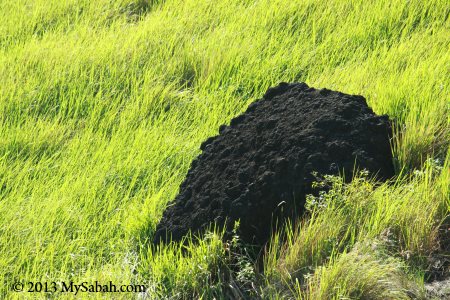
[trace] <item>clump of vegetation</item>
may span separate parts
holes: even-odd
[[[155,249],[143,252],[142,260],[147,262],[150,267],[142,269],[139,273],[145,278],[150,278],[150,290],[146,292],[152,297],[183,299],[201,298],[206,299],[236,299],[250,297],[254,298],[259,296],[259,276],[255,269],[255,264],[247,250],[236,233],[239,226],[238,221],[233,230],[235,234],[229,242],[223,243],[224,230],[212,229],[202,237],[195,237],[189,236],[181,243],[172,243],[166,246],[161,245]]]
[[[266,257],[266,275],[269,282],[268,286],[278,293],[280,289],[303,299],[327,299],[345,297],[353,299],[409,299],[410,295],[422,295],[422,288],[417,284],[435,275],[425,270],[431,270],[432,256],[445,251],[438,235],[439,229],[448,216],[449,198],[449,173],[443,170],[449,167],[448,161],[443,165],[437,165],[435,161],[428,160],[423,170],[399,178],[393,182],[379,184],[367,178],[367,174],[363,172],[349,184],[344,184],[340,177],[327,176],[318,185],[331,185],[330,191],[321,193],[318,197],[309,196],[307,205],[311,214],[295,226],[286,226],[286,243],[280,243],[279,236],[275,237],[273,244]]]

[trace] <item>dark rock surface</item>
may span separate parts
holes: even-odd
[[[194,234],[200,232],[212,223],[228,226],[225,238],[230,238],[234,222],[240,218],[239,235],[244,242],[261,246],[268,241],[275,220],[302,215],[306,194],[311,193],[311,183],[316,179],[311,174],[314,170],[321,174],[344,174],[347,180],[351,179],[355,165],[361,169],[365,169],[382,180],[394,175],[389,139],[391,131],[387,116],[376,116],[368,106],[362,96],[349,95],[324,89],[318,90],[301,83],[281,83],[279,86],[269,89],[262,99],[251,104],[245,113],[231,120],[230,126],[220,126],[219,135],[208,139],[201,145],[202,153],[194,160],[175,200],[165,211],[154,236],[154,244],[170,240],[179,241],[191,230]]]

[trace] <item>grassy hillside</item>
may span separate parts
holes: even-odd
[[[270,298],[287,297],[302,299],[408,299],[414,295],[422,297],[430,256],[445,255],[438,228],[449,213],[450,157],[450,27],[448,2],[443,0],[379,1],[247,0],[96,0],[2,0],[0,6],[0,280],[0,298],[49,297],[74,298],[72,294],[16,293],[10,289],[14,281],[53,281],[139,283],[149,286],[148,298],[235,297],[241,294]],[[149,248],[148,241],[166,205],[175,195],[203,139],[218,133],[218,127],[243,110],[269,87],[281,81],[306,81],[309,85],[364,95],[377,114],[389,114],[396,121],[396,133],[392,145],[399,177],[394,184],[377,186],[363,176],[348,187],[333,177],[334,189],[323,200],[327,205],[311,205],[311,218],[300,223],[284,245],[275,241],[265,260],[266,274],[255,273],[239,244],[223,248],[216,235],[210,235],[197,246],[188,247],[185,257],[175,245],[154,252]],[[139,295],[128,293],[102,295],[83,293],[75,297],[131,298]],[[226,266],[231,264],[239,271],[231,272]],[[239,252],[238,258],[230,258],[230,252]]]

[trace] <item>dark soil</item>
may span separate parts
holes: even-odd
[[[239,235],[243,242],[261,246],[267,242],[276,221],[301,215],[304,211],[305,195],[312,192],[311,184],[315,179],[311,172],[316,171],[320,174],[343,174],[348,182],[352,178],[354,168],[365,169],[382,181],[394,175],[389,138],[391,131],[388,117],[375,115],[362,96],[349,95],[324,89],[319,90],[309,87],[304,83],[282,84],[268,90],[262,99],[251,104],[245,113],[231,120],[230,126],[221,125],[219,135],[208,139],[201,145],[202,154],[194,160],[173,204],[168,207],[156,229],[153,243],[181,240],[188,232],[199,233],[215,222],[220,227],[226,225],[225,239],[231,238],[234,222],[240,218]]]

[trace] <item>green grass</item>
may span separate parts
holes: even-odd
[[[340,178],[331,178],[330,183],[334,188],[321,198],[309,198],[310,216],[295,226],[295,230],[287,230],[287,243],[283,245],[275,242],[266,258],[267,274],[270,283],[276,286],[285,285],[292,286],[299,285],[300,290],[293,293],[301,299],[341,299],[345,297],[360,299],[410,299],[400,294],[408,291],[412,282],[419,282],[429,275],[423,273],[429,268],[429,255],[438,253],[443,245],[439,243],[439,234],[438,229],[448,212],[449,206],[449,172],[444,172],[431,161],[427,161],[423,172],[419,172],[390,183],[379,185],[364,177],[355,178],[351,184],[345,185]],[[420,296],[417,286],[410,293]],[[449,168],[448,160],[443,168]]]
[[[0,297],[18,298],[37,296],[11,292],[10,285],[13,281],[106,281],[147,284],[154,296],[221,298],[243,292],[273,299],[287,294],[300,299],[359,298],[381,295],[388,290],[399,290],[398,299],[406,298],[405,289],[420,294],[428,255],[437,250],[437,228],[449,213],[450,151],[450,51],[450,7],[446,1],[317,1],[177,0],[19,1],[5,0],[0,2],[0,283]],[[266,274],[235,273],[226,266],[233,261],[214,236],[186,250],[173,245],[154,254],[148,246],[148,241],[166,205],[175,195],[203,139],[217,133],[219,125],[226,123],[279,81],[305,81],[310,85],[364,95],[376,113],[388,113],[397,123],[392,146],[399,177],[393,185],[376,186],[364,179],[346,187],[338,184],[331,198],[343,200],[318,211],[313,207],[311,217],[301,222],[284,245],[276,242],[265,259]],[[129,297],[133,294],[107,295],[83,293],[82,297]],[[66,294],[39,294],[43,297],[73,298]],[[242,277],[254,278],[255,287],[248,288]],[[355,279],[349,270],[366,274]],[[380,247],[366,247],[372,242]]]

